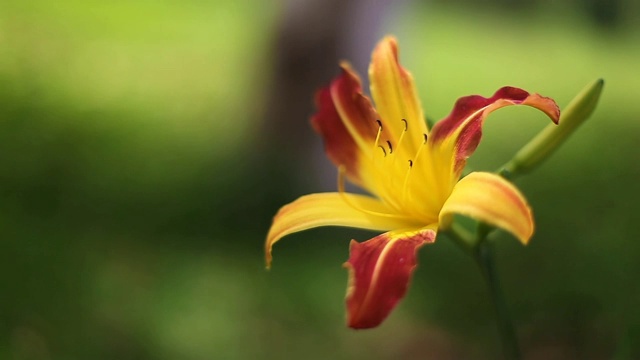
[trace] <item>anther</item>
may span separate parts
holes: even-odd
[[[408,129],[408,123],[406,119],[401,119],[401,121],[403,121],[405,125],[405,129],[403,130],[407,131]]]
[[[393,153],[393,150],[391,142],[389,140],[385,141],[387,142],[389,149],[389,154]]]
[[[380,129],[382,130],[383,128],[381,120],[378,119],[378,120],[375,121],[378,123]]]
[[[424,143],[426,144],[428,137],[429,136],[425,133],[423,134],[424,138]]]
[[[386,157],[387,153],[385,149],[382,145],[378,145],[378,147],[382,149],[383,152],[385,157]]]
[[[408,160],[409,164],[409,166],[411,169],[413,165],[413,161],[412,160]]]

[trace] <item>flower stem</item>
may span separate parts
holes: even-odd
[[[501,288],[500,283],[496,269],[493,254],[493,250],[491,244],[487,241],[486,236],[491,229],[481,230],[484,226],[480,224],[478,234],[479,240],[476,245],[473,255],[480,269],[489,289],[490,294],[496,313],[496,320],[502,343],[504,358],[508,360],[516,360],[521,358],[516,333],[507,306],[504,294]]]
[[[478,224],[475,236],[468,230],[458,224],[454,223],[452,227],[446,231],[447,236],[466,253],[473,257],[480,269],[483,277],[489,289],[490,295],[496,314],[496,320],[502,344],[504,356],[505,360],[519,360],[521,357],[517,337],[515,331],[500,284],[493,255],[493,248],[487,237],[495,228],[483,223]]]
[[[456,223],[453,223],[450,229],[446,231],[447,236],[464,252],[471,255],[473,252],[476,245],[476,240],[471,232],[464,227]]]

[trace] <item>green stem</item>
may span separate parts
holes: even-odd
[[[480,269],[483,277],[489,289],[490,295],[496,314],[496,320],[502,344],[505,360],[517,360],[521,358],[516,333],[507,306],[504,294],[501,288],[493,256],[493,250],[491,245],[487,238],[494,228],[484,223],[479,223],[475,236],[462,226],[454,223],[452,227],[446,232],[449,238],[466,253],[473,257]]]
[[[468,254],[473,256],[472,254],[476,244],[475,245],[476,240],[471,232],[470,232],[465,228],[457,223],[453,223],[450,229],[446,231],[447,236],[464,252]]]
[[[505,359],[510,360],[516,360],[521,358],[516,333],[507,306],[504,294],[501,287],[496,268],[491,244],[486,239],[486,232],[482,235],[483,232],[479,232],[480,237],[475,248],[474,257],[481,271],[489,289],[491,298],[495,309],[497,324],[501,339]]]

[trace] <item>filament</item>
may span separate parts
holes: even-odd
[[[376,137],[373,148],[372,155],[373,156],[375,156],[375,148],[378,147],[379,147],[379,142],[383,128],[382,123],[380,120],[376,120],[376,121],[378,124],[379,125]],[[385,157],[386,155],[386,150],[385,152]]]
[[[402,119],[402,123],[403,121],[405,125],[403,130],[400,136],[396,145],[396,149],[400,149],[400,147],[407,131],[408,129],[408,123],[406,119]],[[395,157],[392,163],[394,166],[395,164]],[[389,145],[390,146],[391,146],[390,142]]]
[[[423,149],[425,144],[426,144],[428,139],[428,135],[427,134],[423,134],[424,138],[424,140],[423,142],[418,149],[415,156],[413,161],[416,163],[419,157],[422,152],[422,148]]]
[[[412,160],[408,160],[409,164],[409,167],[405,175],[403,183],[402,198],[402,202],[403,204],[406,203],[406,198],[408,186],[408,182],[411,171],[413,166],[413,162]]]
[[[410,176],[412,172],[413,164],[417,162],[422,152],[422,150],[427,142],[428,137],[427,134],[423,134],[424,138],[423,142],[419,147],[413,160],[408,160],[409,162],[409,168],[408,168],[403,182],[402,199],[402,204],[406,203],[406,197],[408,190],[408,185]]]

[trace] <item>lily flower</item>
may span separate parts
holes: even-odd
[[[346,299],[348,326],[358,329],[375,327],[383,321],[406,293],[416,262],[416,250],[422,246],[434,242],[437,232],[449,228],[454,214],[461,214],[510,232],[525,245],[534,231],[532,213],[523,195],[508,181],[493,173],[473,172],[461,178],[466,159],[474,152],[481,138],[482,124],[489,113],[505,106],[526,105],[539,109],[557,123],[560,110],[554,100],[513,87],[503,87],[488,98],[475,95],[460,98],[449,115],[428,130],[412,76],[399,64],[397,43],[393,37],[386,37],[375,47],[369,69],[370,87],[375,106],[363,92],[360,79],[347,62],[341,63],[342,73],[316,95],[317,112],[311,119],[312,127],[323,137],[326,154],[338,168],[338,192],[308,194],[281,208],[274,219],[265,243],[266,263],[270,267],[272,245],[284,237],[296,232],[322,226],[344,226],[385,232],[365,242],[350,241],[350,259],[343,265],[350,271]],[[345,179],[364,189],[369,195],[347,193],[344,188]]]

